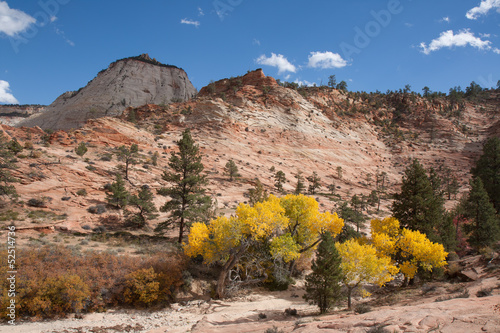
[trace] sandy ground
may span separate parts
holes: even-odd
[[[423,287],[433,291],[424,293],[419,289],[403,298],[396,304],[373,307],[373,311],[363,314],[357,314],[351,311],[338,311],[331,315],[317,316],[317,308],[308,304],[302,299],[303,289],[301,285],[292,286],[289,290],[280,292],[270,292],[262,289],[258,289],[230,300],[219,301],[211,300],[207,301],[195,300],[173,304],[170,308],[154,312],[131,310],[111,310],[105,313],[97,313],[84,315],[83,319],[70,318],[62,320],[38,322],[24,322],[14,326],[4,325],[0,326],[0,332],[11,333],[87,333],[123,332],[166,333],[194,332],[203,333],[264,332],[270,328],[276,327],[285,332],[343,332],[358,333],[365,332],[374,327],[383,326],[391,332],[451,332],[455,333],[492,332],[500,333],[500,294],[498,277],[491,277],[486,279],[462,285],[470,292],[470,298],[458,298],[450,292],[450,284],[434,284]],[[476,297],[477,291],[486,288],[494,288],[491,297]],[[297,309],[298,316],[291,316],[286,314],[285,309]],[[447,300],[436,302],[437,299],[445,297]]]

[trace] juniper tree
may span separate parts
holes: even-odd
[[[75,153],[79,156],[83,156],[89,150],[84,142],[81,142],[75,149]]]
[[[328,233],[322,234],[322,240],[318,247],[316,258],[312,264],[312,273],[306,276],[305,289],[306,293],[303,297],[313,303],[318,305],[321,314],[325,313],[335,305],[338,301],[342,299],[341,284],[343,277],[341,266],[341,257],[335,246],[334,238]]]
[[[185,233],[192,223],[198,221],[207,221],[211,218],[209,212],[212,206],[212,201],[210,197],[205,194],[207,190],[203,187],[208,183],[206,177],[203,173],[204,167],[201,161],[201,154],[188,129],[182,133],[182,138],[176,142],[179,149],[178,153],[173,151],[168,164],[169,170],[164,171],[162,178],[165,181],[171,183],[170,187],[163,188],[158,191],[159,194],[171,198],[159,209],[163,212],[170,212],[171,214],[167,221],[159,223],[156,229],[159,232],[174,225],[179,225],[179,233],[178,242],[181,243]]]

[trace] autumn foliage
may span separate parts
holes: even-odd
[[[21,316],[44,318],[62,317],[70,313],[102,311],[111,306],[126,305],[145,307],[161,304],[167,304],[174,299],[175,291],[183,284],[182,275],[186,263],[182,256],[168,254],[156,255],[139,260],[128,256],[119,256],[107,253],[88,252],[83,254],[74,252],[64,246],[46,246],[36,249],[18,249],[17,254],[18,271],[16,285],[17,313]],[[5,320],[5,310],[10,297],[7,297],[7,281],[4,275],[8,271],[5,259],[0,264],[1,278],[0,317]],[[7,258],[6,250],[0,250],[1,258]]]
[[[432,271],[432,269],[446,266],[446,258],[448,254],[444,249],[442,244],[431,242],[425,235],[418,231],[414,231],[404,228],[400,228],[399,221],[393,217],[389,217],[382,220],[378,219],[371,220],[371,227],[372,235],[369,241],[377,251],[378,255],[392,258],[393,262],[397,264],[401,273],[403,273],[407,279],[413,279],[419,268],[428,271]]]
[[[317,201],[313,198],[302,195],[288,195],[279,199],[271,194],[266,201],[257,203],[253,206],[243,204],[239,205],[234,216],[229,217],[221,216],[207,223],[194,223],[189,234],[189,242],[185,246],[185,252],[188,256],[195,257],[201,254],[206,264],[221,263],[223,268],[218,281],[217,292],[219,297],[224,297],[228,274],[233,268],[239,264],[243,256],[251,252],[256,253],[258,249],[266,249],[260,253],[261,261],[267,261],[275,264],[290,263],[304,255],[312,252],[317,246],[321,239],[321,233],[328,231],[334,236],[340,233],[344,222],[334,213],[320,213]],[[267,264],[261,262],[262,267]]]

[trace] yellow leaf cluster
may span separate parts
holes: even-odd
[[[391,263],[391,258],[384,256],[379,256],[375,247],[371,245],[364,245],[359,243],[355,240],[349,240],[345,242],[336,244],[337,249],[342,259],[341,265],[344,276],[344,282],[348,287],[353,288],[359,285],[367,283],[377,284],[381,286],[387,282],[392,280],[394,275],[398,272],[398,268]]]
[[[198,255],[202,255],[206,263],[213,263],[217,261],[224,261],[232,250],[240,245],[244,241],[251,241],[256,242],[269,241],[271,245],[271,255],[276,258],[281,258],[286,262],[297,259],[307,250],[312,251],[320,238],[321,233],[328,231],[334,236],[341,232],[343,225],[343,220],[338,217],[336,213],[320,213],[317,201],[313,198],[303,195],[288,195],[282,198],[271,195],[266,201],[257,203],[253,206],[242,204],[238,206],[235,216],[229,217],[220,216],[207,224],[201,223],[193,223],[188,239],[188,244],[184,246],[185,252],[188,256],[194,257]]]
[[[371,220],[371,227],[372,231],[371,242],[376,249],[380,256],[389,256],[393,258],[397,258],[400,270],[404,275],[410,279],[414,277],[419,267],[429,271],[435,268],[446,266],[446,257],[448,254],[444,249],[443,245],[431,242],[426,236],[418,231],[413,231],[400,227],[399,221],[393,217],[389,217],[382,220],[378,219]]]

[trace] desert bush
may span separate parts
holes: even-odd
[[[87,194],[87,193],[86,189],[81,189],[79,190],[75,193],[79,196],[86,196]]]
[[[106,212],[106,207],[104,205],[100,204],[101,205],[92,206],[87,209],[88,211],[89,212],[93,214],[102,214]]]
[[[127,275],[125,279],[124,299],[126,303],[141,306],[147,306],[157,301],[159,297],[160,285],[157,280],[158,276],[152,267],[148,268],[142,268]]]
[[[109,253],[84,252],[59,245],[48,245],[37,248],[17,249],[17,266],[18,270],[16,290],[17,311],[19,317],[25,316],[39,318],[65,317],[68,313],[102,311],[109,307],[124,304],[139,306],[148,306],[158,304],[166,304],[175,298],[175,293],[183,285],[182,274],[186,263],[183,257],[175,255],[158,255],[141,260],[124,255],[120,256]],[[8,298],[7,261],[0,261],[0,320],[8,320],[7,313]],[[7,251],[4,246],[0,251],[0,255],[7,259]]]
[[[354,311],[359,314],[362,314],[367,313],[372,311],[371,307],[369,305],[362,303],[361,303],[354,306]]]
[[[33,198],[28,200],[27,205],[33,207],[45,207],[46,205],[45,201],[41,199],[40,199]]]

